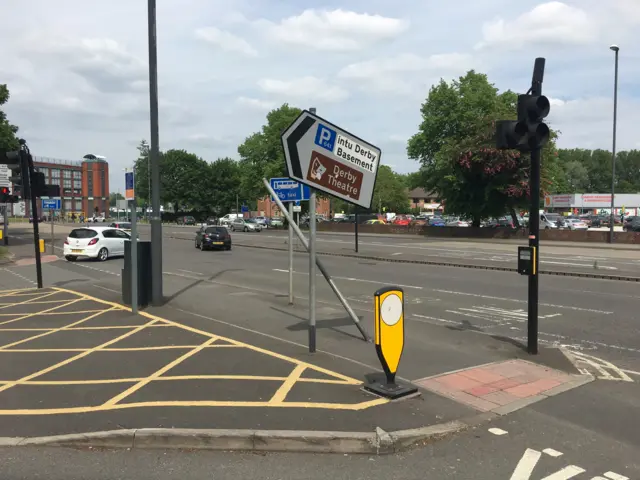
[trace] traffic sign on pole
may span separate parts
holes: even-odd
[[[287,202],[296,201],[296,202],[309,200],[310,196],[310,189],[308,186],[286,177],[282,177],[280,178],[271,178],[270,181],[271,188],[274,190],[278,197],[282,202]]]
[[[370,208],[381,154],[381,149],[336,126],[305,109],[281,136],[289,176],[293,179],[351,203],[366,208]]]
[[[127,171],[125,174],[125,199],[129,201],[133,201],[135,197],[134,178],[134,173],[132,170],[131,172]]]
[[[61,208],[61,199],[42,199],[42,210],[60,210]]]

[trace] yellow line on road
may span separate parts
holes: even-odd
[[[276,392],[272,397],[268,403],[273,404],[282,403],[285,399],[288,394],[302,374],[306,369],[306,365],[297,365],[292,371]]]
[[[105,402],[104,406],[112,406],[134,393],[152,381],[190,357],[201,351],[204,348],[217,340],[217,337],[212,337],[198,347],[191,350],[158,370],[151,375],[131,387],[125,391]]]
[[[36,312],[24,315],[18,318],[6,321],[0,322],[0,326],[3,325],[20,321],[28,318],[55,310],[61,308],[68,306],[83,300],[84,299],[74,299],[76,300],[71,300],[66,303],[48,309],[40,312]]]
[[[59,312],[53,311],[48,313],[45,311],[41,312],[29,313],[26,312],[22,313],[0,313],[0,316],[7,316],[24,315],[22,316],[31,315],[43,315],[47,316],[52,315],[65,315],[78,314],[93,313],[105,310],[103,309],[97,310],[92,310],[70,311]]]
[[[282,382],[286,381],[289,377],[269,376],[235,375],[184,375],[182,376],[164,376],[153,379],[153,382],[207,380],[227,380],[250,381],[277,381]],[[146,376],[137,378],[94,379],[84,380],[68,380],[46,381],[37,380],[21,382],[21,385],[44,386],[74,386],[90,385],[128,383],[134,383],[146,380]],[[296,382],[309,383],[344,385],[350,385],[342,380],[327,379],[299,378]],[[10,380],[0,381],[0,385],[10,383]]]
[[[8,416],[13,415],[26,416],[83,413],[87,413],[118,410],[137,408],[166,407],[228,407],[237,408],[252,407],[293,408],[360,411],[372,407],[388,403],[388,399],[378,398],[373,400],[352,404],[335,403],[291,402],[285,402],[274,404],[262,401],[253,402],[249,401],[174,401],[142,402],[126,404],[118,404],[107,407],[103,405],[94,407],[75,407],[65,408],[43,409],[0,410],[0,416]]]
[[[34,379],[59,368],[79,359],[83,358],[92,353],[98,351],[102,348],[108,346],[132,335],[142,330],[148,326],[153,324],[158,320],[153,320],[137,328],[118,337],[65,360],[55,364],[17,380],[4,385],[0,389],[1,392],[20,384],[25,381]]]
[[[44,291],[36,289],[32,287],[27,287],[29,288],[10,290],[0,291],[0,298],[11,296],[23,296],[40,295]],[[22,292],[30,292],[28,293],[20,293]]]
[[[38,300],[42,298],[46,298],[54,295],[59,292],[53,291],[55,292],[51,292],[44,294],[42,292],[38,292],[36,293],[40,296],[33,298],[31,298],[27,300],[10,304],[5,305],[0,307],[0,310],[3,309],[15,306],[27,304],[31,303],[32,300]]]
[[[71,324],[58,328],[50,330],[46,332],[23,339],[6,345],[0,346],[0,352],[1,352],[13,346],[19,345],[46,336],[65,330],[70,327],[80,324],[98,316],[99,315],[106,312],[111,311],[111,308],[106,310],[102,310],[87,317],[77,321]]]

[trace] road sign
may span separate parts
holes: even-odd
[[[135,196],[134,183],[134,171],[130,172],[125,172],[125,200],[134,200]]]
[[[61,208],[61,199],[42,199],[42,209],[45,210],[60,210]]]
[[[283,202],[298,201],[296,202],[309,200],[310,196],[310,189],[308,186],[286,177],[270,179],[270,184],[272,188],[278,196],[279,199]]]
[[[381,154],[381,149],[305,110],[288,128],[281,137],[289,175],[292,178],[312,187],[364,208],[370,208]]]
[[[386,380],[374,379],[367,384],[365,388],[388,398],[397,398],[417,392],[415,387],[396,384],[395,377],[404,347],[404,291],[398,287],[386,287],[374,292],[374,303],[375,343],[377,355],[383,368]]]
[[[300,213],[302,211],[302,207],[299,205],[294,205],[293,208],[293,212],[296,213]]]
[[[249,207],[245,205],[242,205],[241,208],[241,213],[245,213],[249,212]]]

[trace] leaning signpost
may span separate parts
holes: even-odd
[[[319,269],[341,302],[366,341],[370,341],[369,336],[361,324],[357,316],[337,287],[322,263],[315,255],[315,189],[364,208],[370,208],[382,151],[377,147],[319,117],[313,112],[306,110],[285,130],[281,138],[285,155],[286,165],[290,179],[311,187],[310,204],[310,230],[308,242],[293,220],[292,212],[288,212],[270,184],[265,178],[264,182],[282,212],[310,255],[309,294],[309,351],[314,352],[316,348],[315,305],[315,265]]]

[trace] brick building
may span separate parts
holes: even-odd
[[[109,177],[108,164],[103,157],[90,154],[85,156],[82,161],[64,160],[38,156],[33,156],[35,169],[44,174],[46,185],[59,185],[61,197],[61,210],[59,214],[63,217],[68,219],[74,214],[78,217],[83,214],[92,215],[97,206],[100,213],[108,212],[109,194]],[[30,201],[12,204],[12,214],[16,216],[31,216],[31,210]],[[41,203],[39,198],[38,205]]]
[[[438,201],[437,194],[431,192],[427,192],[422,188],[415,188],[408,193],[411,209],[418,209],[422,212],[429,213],[433,213],[436,211],[442,211],[444,206]]]
[[[109,209],[109,169],[105,157],[92,154],[88,154],[83,157],[83,161],[81,166],[82,172],[82,210],[86,216],[91,216],[95,213],[108,215]]]

